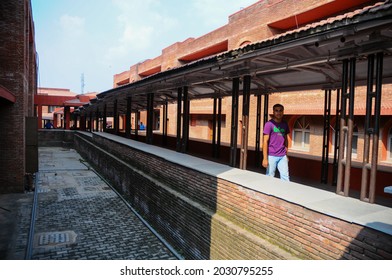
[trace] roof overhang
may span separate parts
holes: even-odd
[[[210,98],[231,95],[233,78],[251,75],[251,93],[257,95],[278,92],[289,92],[313,89],[333,89],[340,88],[342,83],[342,61],[349,58],[356,57],[356,85],[365,85],[367,80],[367,55],[379,52],[384,52],[383,82],[388,84],[392,82],[392,22],[392,5],[390,0],[357,11],[316,23],[234,50],[215,56],[191,62],[180,67],[155,74],[138,81],[103,92],[97,95],[97,99],[85,106],[79,111],[85,113],[103,111],[106,105],[107,117],[112,115],[114,107],[114,100],[117,100],[117,112],[125,115],[128,96],[132,98],[132,111],[147,109],[147,93],[154,93],[154,106],[177,101],[177,89],[187,85],[190,99]]]
[[[0,85],[0,98],[6,101],[11,103],[15,103],[16,101],[16,97],[13,93],[9,91],[4,87]]]

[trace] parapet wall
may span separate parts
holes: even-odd
[[[75,132],[70,130],[56,129],[40,129],[38,133],[38,138],[39,146],[43,146],[42,147],[46,146],[67,147],[67,148],[72,147],[73,143],[74,133]]]
[[[89,138],[78,132],[74,138],[74,146],[82,156],[94,166],[130,203],[163,237],[187,259],[392,259],[392,236],[380,231],[332,217],[289,202],[204,173],[167,160],[156,154],[139,150],[136,143],[133,148],[128,143],[132,140],[124,139],[117,141],[106,137],[104,133],[95,133]]]

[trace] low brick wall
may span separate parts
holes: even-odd
[[[392,259],[392,236],[369,228],[354,224],[319,213],[300,206],[188,168],[165,160],[155,155],[146,153],[95,134],[90,138],[75,134],[74,145],[78,152],[96,168],[120,193],[124,194],[134,208],[175,248],[187,259],[361,259]]]
[[[39,146],[43,147],[47,146],[64,147],[72,147],[73,143],[74,133],[75,131],[59,129],[40,129],[38,133],[38,140]]]

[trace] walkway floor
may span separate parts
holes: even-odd
[[[38,202],[34,230],[34,236],[32,250],[27,250],[27,257],[33,259],[73,259],[109,259],[113,260],[130,259],[144,260],[169,259],[176,259],[175,255],[142,222],[128,207],[124,201],[98,176],[83,163],[80,156],[75,150],[51,147],[39,148],[39,171],[37,179]],[[13,238],[8,237],[9,242],[7,254],[0,257],[8,259],[23,259],[27,246],[27,239],[30,220],[32,193],[29,193],[15,199],[23,201],[18,208],[19,217],[15,227],[7,227],[6,236],[13,232]],[[2,215],[14,215],[4,209]],[[0,201],[8,201],[5,195]],[[4,227],[0,223],[2,235]],[[7,239],[3,237],[3,244]]]

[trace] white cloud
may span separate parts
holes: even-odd
[[[165,3],[157,0],[132,1],[122,0],[113,0],[114,5],[121,11],[117,19],[117,25],[120,30],[119,36],[112,46],[107,50],[106,60],[114,60],[126,57],[135,56],[142,56],[146,54],[146,50],[157,44],[164,33],[172,29],[176,26],[178,21],[174,18],[164,15],[161,9]]]
[[[128,69],[131,65],[144,60],[153,58],[160,55],[162,50],[170,45],[188,38],[201,36],[227,23],[229,15],[257,0],[194,0],[190,1],[178,0],[102,0],[98,1],[62,0],[55,1],[33,0],[34,8],[37,44],[40,57],[40,72],[43,86],[65,87],[77,92],[80,88],[80,74],[85,73],[85,91],[96,90],[106,90],[112,86],[113,74],[119,73]]]
[[[65,14],[60,17],[60,25],[62,29],[62,30],[66,36],[79,37],[83,35],[85,30],[85,19],[77,16],[71,16],[67,14]]]

